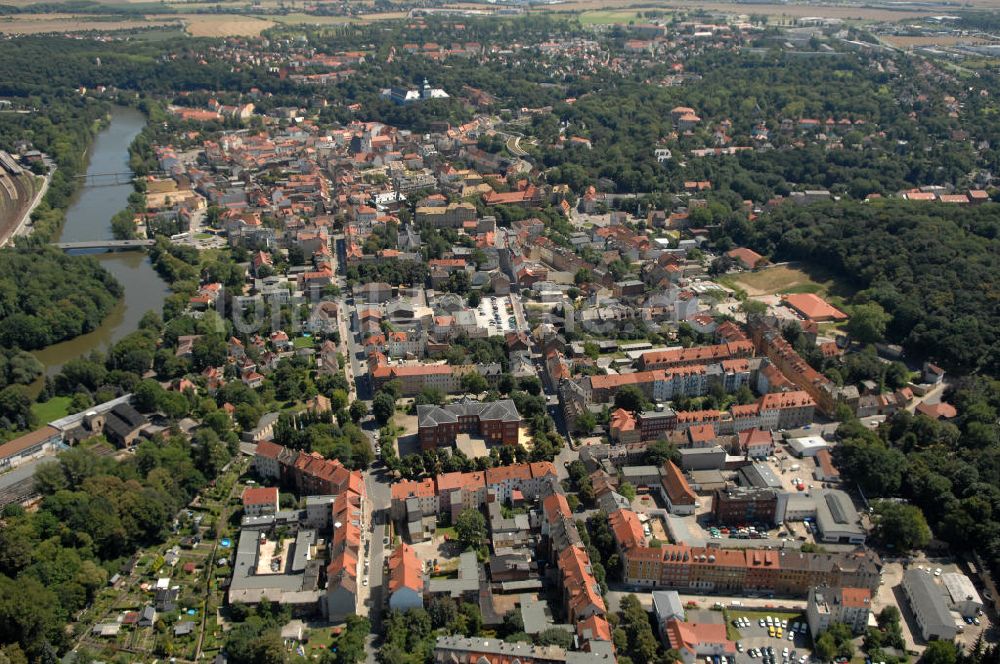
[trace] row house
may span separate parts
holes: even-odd
[[[698,592],[720,592],[735,594],[754,591],[803,596],[815,585],[846,586],[876,590],[880,582],[881,560],[867,548],[845,553],[807,553],[789,550],[725,549],[714,547],[693,547],[683,544],[668,544],[657,548],[637,547],[623,553],[625,582],[636,587],[659,587]]]
[[[644,371],[659,369],[665,369],[681,366],[741,358],[748,358],[754,356],[754,345],[749,341],[736,341],[707,346],[700,346],[662,351],[652,351],[641,354],[639,361],[639,368]]]
[[[429,478],[419,481],[403,481],[395,483],[392,488],[390,513],[395,520],[409,513],[408,501],[425,516],[448,512],[455,518],[463,509],[483,507],[491,494],[498,502],[509,502],[515,490],[520,492],[525,499],[532,500],[552,491],[552,483],[558,476],[552,462],[535,462],[498,467],[484,471],[443,473],[433,479]]]
[[[258,475],[264,478],[279,480],[286,485],[293,486],[299,495],[337,495],[349,491],[365,496],[365,485],[360,471],[351,471],[338,460],[329,460],[318,454],[289,449],[270,441],[261,441],[256,448],[253,465]]]

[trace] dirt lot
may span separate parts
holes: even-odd
[[[758,296],[782,293],[814,293],[822,296],[834,287],[833,279],[825,279],[821,276],[816,274],[810,275],[795,265],[787,264],[767,268],[752,272],[742,272],[728,276],[727,281],[731,281],[735,286],[746,291],[749,296]]]

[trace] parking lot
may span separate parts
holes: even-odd
[[[729,610],[728,615],[730,636],[738,636],[737,664],[753,662],[771,664],[806,664],[810,659],[811,640],[803,614],[769,612],[742,612]]]
[[[476,315],[477,323],[480,327],[488,327],[491,336],[500,335],[513,330],[516,326],[514,315],[507,298],[491,296],[493,297],[483,297],[478,307],[474,310]]]

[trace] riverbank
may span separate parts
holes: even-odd
[[[138,328],[138,324],[144,314],[151,310],[159,313],[169,292],[166,282],[156,273],[147,254],[134,252],[109,253],[85,252],[91,254],[124,288],[124,295],[97,328],[87,334],[43,348],[32,354],[45,365],[45,375],[55,375],[67,361],[89,354],[92,350],[103,350]],[[114,239],[111,224],[111,217],[128,206],[128,197],[135,190],[129,182],[121,185],[80,187],[74,195],[65,213],[65,220],[55,241],[72,242]],[[88,149],[86,175],[131,172],[129,148],[146,124],[146,117],[134,108],[114,107],[110,120],[96,136]],[[43,381],[39,380],[33,387],[40,391]]]

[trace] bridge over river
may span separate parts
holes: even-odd
[[[153,246],[156,241],[149,239],[131,239],[127,240],[98,240],[86,241],[53,243],[53,246],[64,250],[79,249],[90,249],[123,250],[141,249],[147,247]]]

